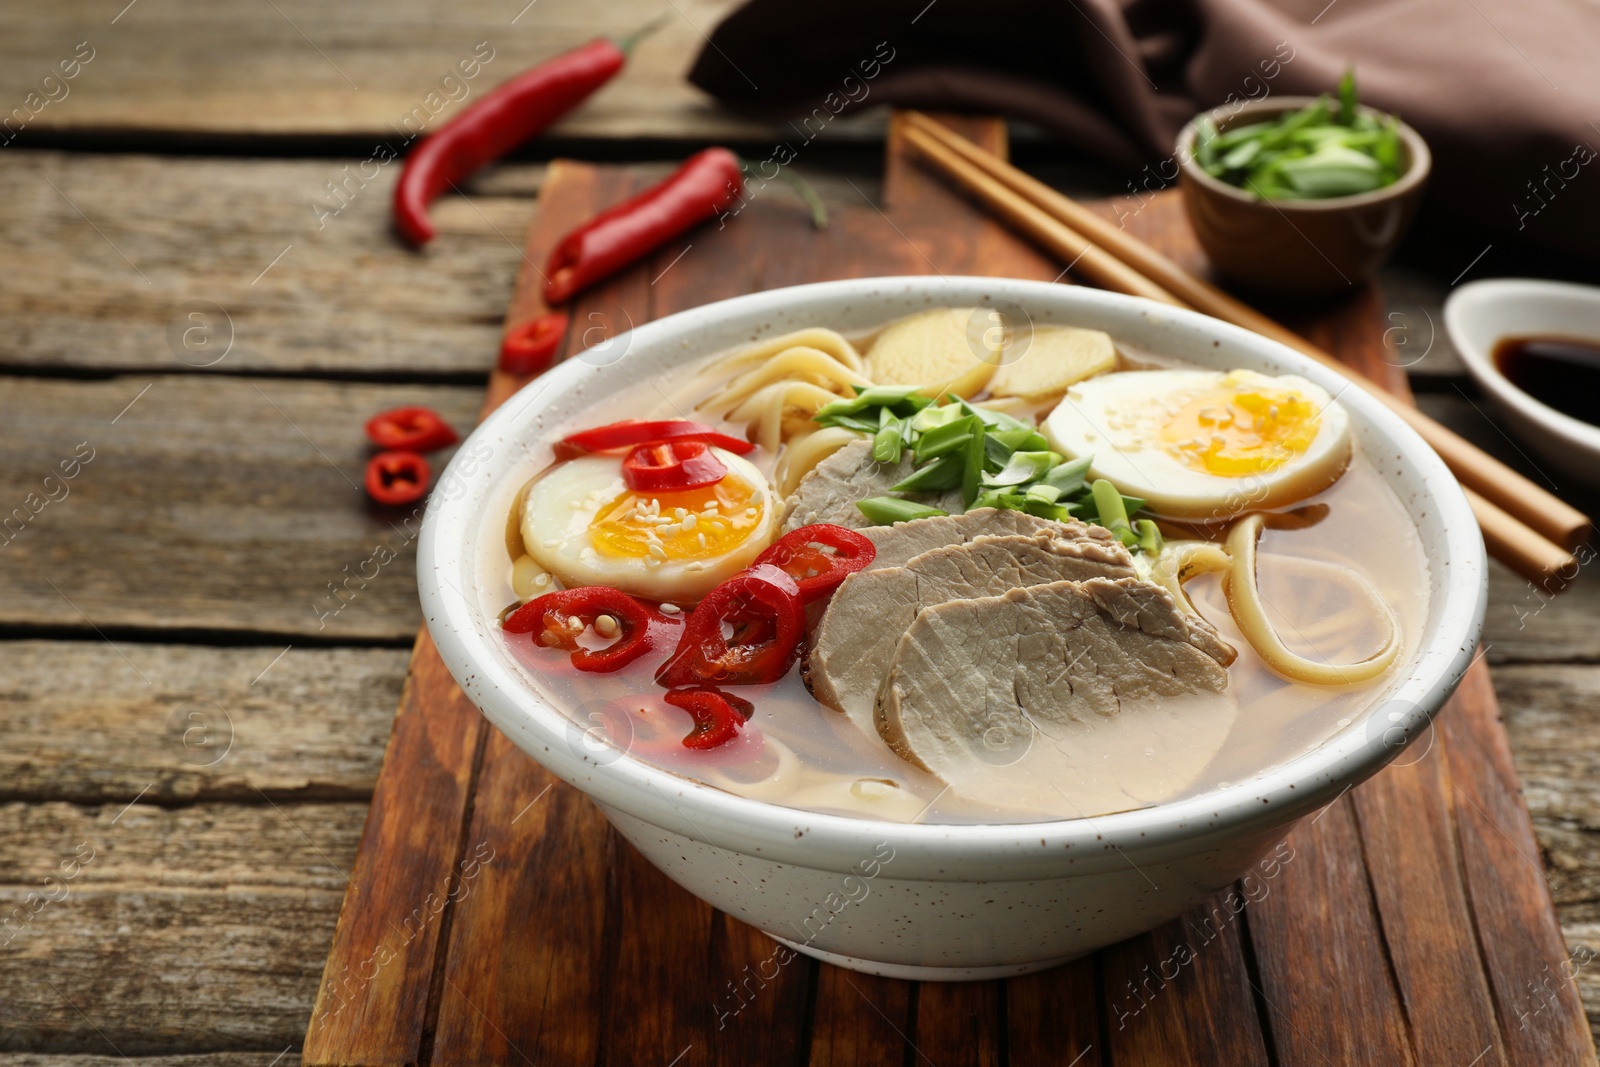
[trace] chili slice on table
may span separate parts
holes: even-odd
[[[872,541],[858,532],[834,524],[814,524],[791,531],[761,553],[755,560],[756,565],[773,565],[795,579],[802,604],[809,604],[830,594],[852,573],[863,569],[875,559],[876,549]]]
[[[371,498],[380,504],[394,506],[412,503],[422,498],[427,491],[431,475],[429,464],[421,455],[411,451],[392,450],[376,453],[368,462],[365,474],[365,488]]]
[[[669,688],[708,684],[767,684],[783,677],[797,658],[805,630],[804,611],[795,579],[776,567],[764,564],[744,571],[714,588],[689,615],[673,656],[656,671],[656,682]]]
[[[606,586],[586,586],[549,593],[535,598],[513,611],[501,624],[504,631],[511,634],[536,633],[535,642],[541,646],[569,651],[572,665],[579,670],[602,673],[618,670],[653,650],[667,648],[680,624],[626,593]],[[599,638],[615,638],[610,644],[600,648],[587,648],[577,639],[591,628]]]
[[[430,408],[419,406],[410,406],[393,409],[374,416],[364,425],[367,438],[382,449],[426,452],[453,444],[460,438],[443,418]]]
[[[512,328],[503,339],[497,369],[507,373],[519,375],[537,374],[548,368],[568,328],[569,316],[563,312],[551,312]]]
[[[569,455],[614,450],[669,441],[699,441],[738,454],[746,454],[755,448],[751,442],[722,433],[707,424],[687,419],[664,420],[625,420],[573,433],[562,439],[557,446],[558,453]]]
[[[702,442],[690,440],[679,440],[636,446],[624,458],[622,465],[624,483],[631,489],[642,492],[685,490],[716,484],[727,474],[727,468],[710,450],[710,446]]]
[[[694,720],[694,728],[681,740],[684,747],[703,750],[717,747],[734,739],[741,728],[753,715],[754,707],[750,701],[709,686],[698,686],[691,688],[673,690],[665,695],[664,700],[669,704],[688,712]]]

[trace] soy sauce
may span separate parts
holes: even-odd
[[[1600,425],[1600,341],[1562,336],[1507,337],[1496,344],[1492,354],[1494,362],[1509,381],[1541,402],[1563,413],[1593,425]]]

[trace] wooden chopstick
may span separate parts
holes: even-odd
[[[1551,540],[1571,550],[1587,541],[1592,523],[1589,517],[1380,387],[1306,339],[1193,274],[1152,247],[1092,211],[990,153],[921,112],[904,112],[910,128],[923,132],[956,155],[977,167],[982,174],[1077,232],[1193,308],[1277,340],[1349,376],[1361,378],[1383,402],[1403,418],[1429,442],[1464,483]]]
[[[1029,236],[1071,264],[1071,269],[1102,287],[1179,306],[1188,306],[1285,343],[1357,382],[1408,422],[1431,444],[1463,483],[1491,553],[1523,576],[1544,586],[1567,580],[1577,569],[1569,548],[1585,541],[1590,523],[1588,517],[1537,486],[1303,338],[1203,281],[1148,245],[919,112],[906,112],[901,134],[918,154]]]

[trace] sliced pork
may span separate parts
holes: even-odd
[[[871,438],[862,437],[833,453],[805,475],[787,501],[782,519],[783,532],[818,523],[829,523],[855,529],[871,525],[856,506],[858,500],[876,496],[896,496],[933,506],[948,512],[960,512],[963,506],[960,492],[934,493],[893,493],[890,488],[909,477],[916,469],[909,453],[896,464],[879,464],[871,458]]]
[[[1237,712],[1224,668],[1234,654],[1203,621],[1180,610],[1165,589],[1133,577],[1099,578],[1021,587],[998,596],[945,601],[922,608],[897,644],[877,700],[876,729],[902,757],[940,777],[965,797],[1000,807],[1038,809],[1068,817],[1121,810],[1163,800],[1189,785],[1220,748]]]
[[[873,718],[875,701],[901,637],[925,608],[952,600],[995,596],[1014,589],[1089,578],[1133,578],[1134,572],[1128,552],[1115,539],[1091,536],[1084,525],[1035,521],[1047,526],[1028,536],[983,536],[922,551],[900,566],[875,566],[849,576],[835,593],[815,632],[805,664],[807,681],[815,698],[845,713],[868,734],[876,733]],[[887,534],[923,526],[916,536],[932,528],[976,534],[977,530],[1011,528],[1001,517],[1020,513],[1002,510],[985,516],[988,523],[929,519],[894,527]]]

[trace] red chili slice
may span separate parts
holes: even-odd
[[[530,375],[540,373],[548,367],[567,330],[570,319],[565,312],[551,312],[512,328],[503,340],[498,363],[498,370],[515,375]]]
[[[365,475],[365,488],[372,499],[381,504],[394,506],[412,503],[422,498],[427,491],[431,475],[429,464],[420,454],[408,451],[386,451],[375,454],[368,462]]]
[[[669,688],[709,684],[763,684],[777,681],[789,670],[798,655],[805,628],[804,611],[795,580],[776,567],[766,565],[750,568],[713,589],[690,614],[674,654],[656,673],[656,682]]]
[[[851,574],[864,568],[875,559],[876,549],[872,541],[855,531],[832,524],[814,524],[797,529],[785,535],[758,556],[754,564],[776,566],[796,581],[802,603],[809,604],[830,594]]]
[[[510,634],[537,633],[536,642],[542,646],[567,650],[574,668],[590,672],[614,672],[653,650],[667,648],[680,624],[625,593],[609,587],[591,586],[557,591],[534,598],[506,617],[501,627]],[[595,627],[602,616],[611,618],[619,630],[614,641],[601,649],[589,649],[579,643],[578,637],[592,627],[600,637],[608,636]]]
[[[711,686],[698,686],[694,688],[675,690],[666,694],[664,698],[667,703],[687,711],[694,719],[694,728],[681,741],[686,748],[704,750],[718,747],[736,738],[740,729],[753,715],[754,707],[751,702],[735,695],[723,692]]]
[[[738,454],[749,453],[755,446],[748,441],[724,434],[703,423],[685,419],[668,420],[626,420],[574,433],[561,440],[559,451],[569,454],[607,451],[668,441],[699,441]]]
[[[630,489],[643,492],[683,490],[703,487],[717,483],[727,474],[727,468],[710,450],[709,446],[699,441],[681,440],[637,446],[627,454],[622,464],[623,480]]]
[[[422,452],[435,450],[455,443],[460,438],[443,418],[430,408],[419,406],[395,408],[372,417],[365,425],[365,433],[373,443],[384,449]]]

